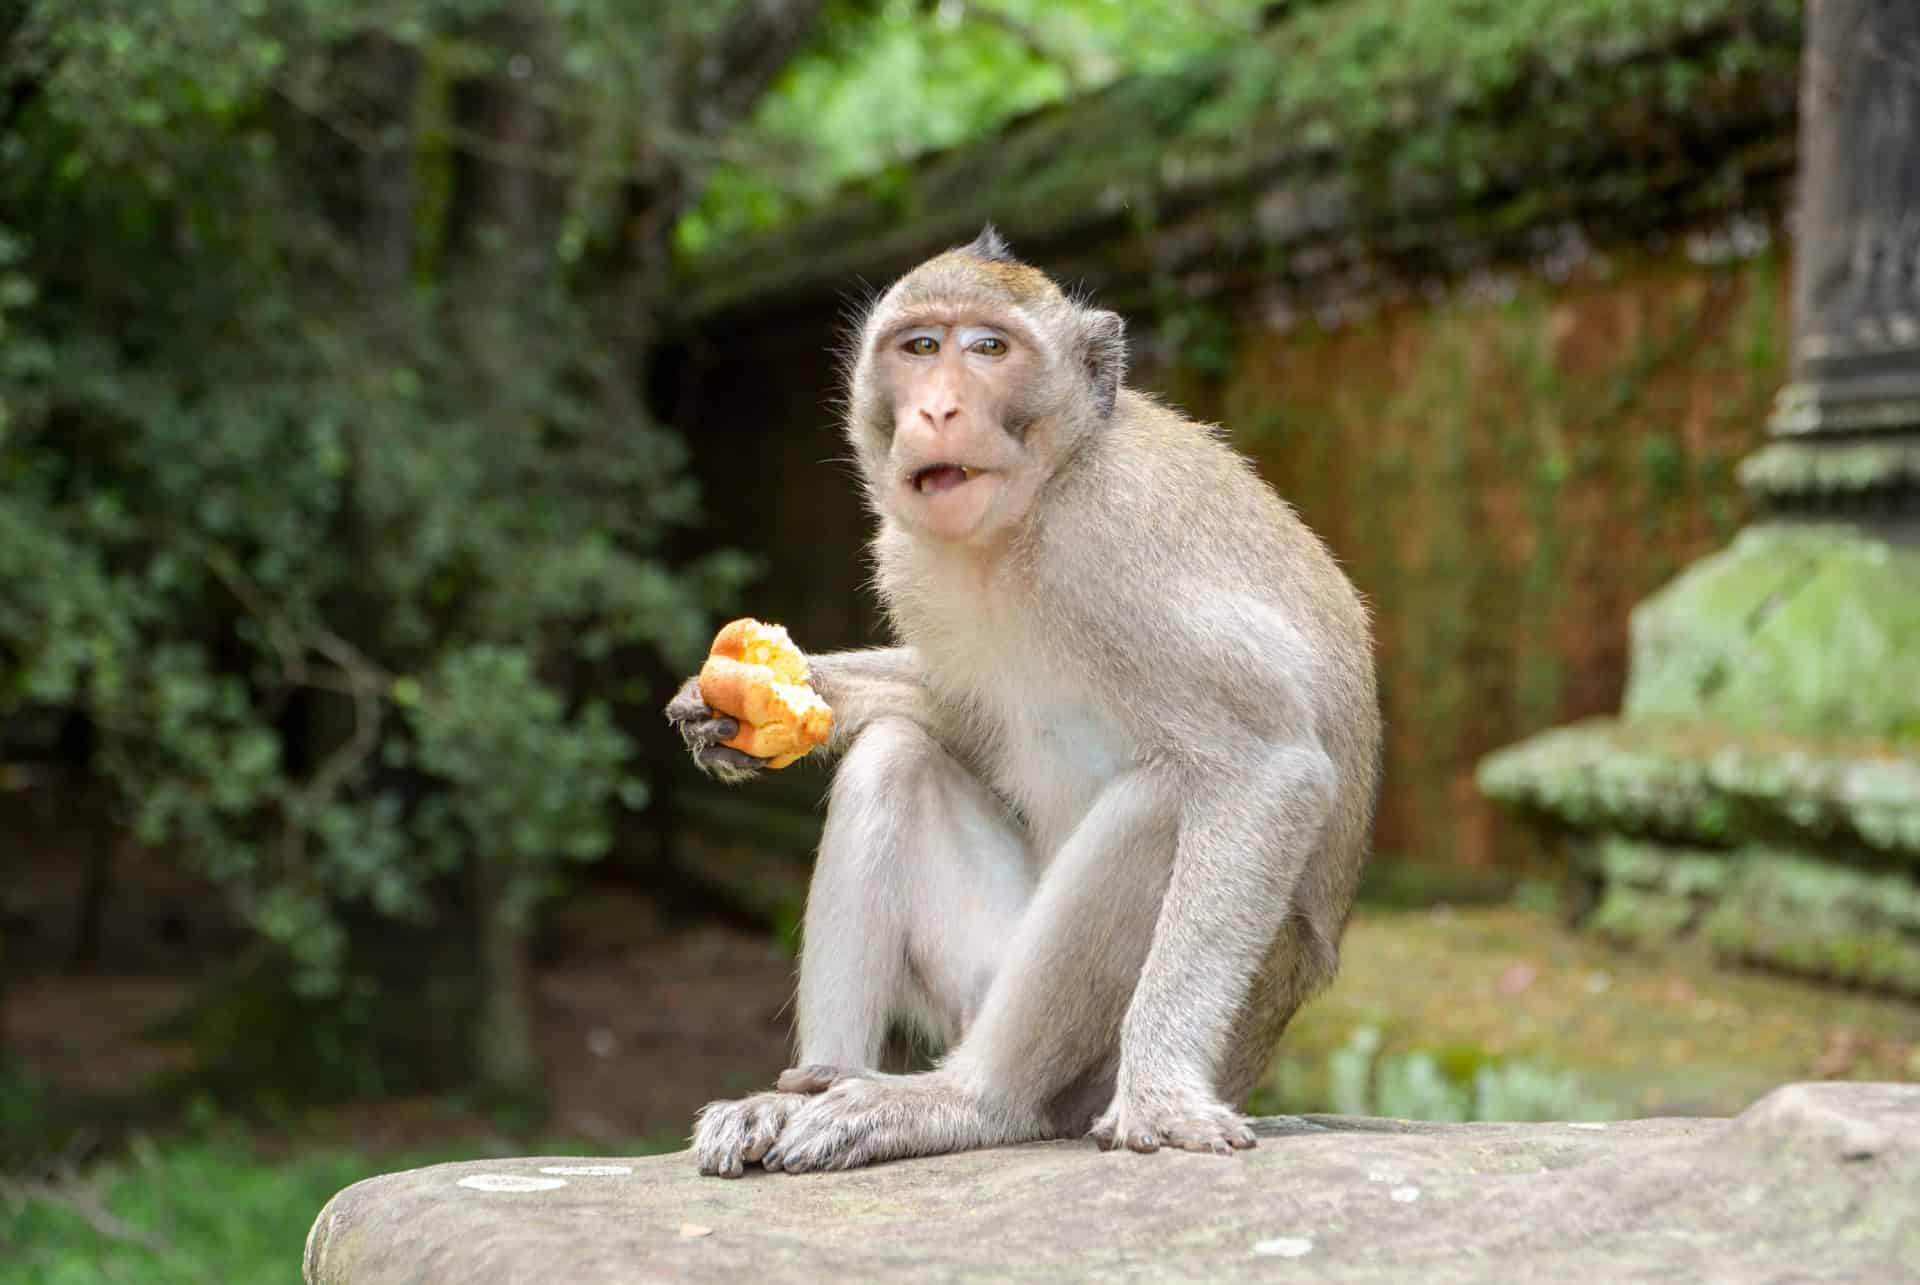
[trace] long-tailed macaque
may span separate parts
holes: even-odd
[[[1381,734],[1366,608],[1325,547],[1213,431],[1126,387],[1123,320],[1069,296],[987,230],[974,242],[925,262],[878,297],[851,353],[847,431],[878,526],[872,546],[880,595],[899,645],[809,657],[816,688],[836,712],[829,750],[840,756],[802,929],[795,1064],[770,1092],[706,1107],[693,1147],[702,1173],[737,1177],[749,1165],[794,1173],[1090,1132],[1102,1147],[1230,1152],[1256,1143],[1235,1107],[1254,1086],[1292,1014],[1330,981],[1369,838]],[[752,777],[759,763],[722,745],[739,727],[707,707],[691,681],[666,710],[701,766],[726,781]],[[877,1070],[890,1027],[905,1024],[947,1050],[931,1071],[887,1075]]]

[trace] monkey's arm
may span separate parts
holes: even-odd
[[[834,711],[834,726],[826,748],[833,753],[843,753],[871,721],[886,716],[904,717],[933,730],[934,713],[918,662],[911,649],[897,646],[807,656],[812,687]],[[739,722],[710,708],[702,697],[697,676],[686,681],[664,712],[703,771],[731,784],[757,776],[766,761],[722,744],[738,735]]]
[[[837,652],[808,657],[812,686],[834,711],[834,722],[827,748],[834,754],[843,753],[872,721],[884,717],[902,717],[938,734],[935,710],[916,653],[908,646]]]

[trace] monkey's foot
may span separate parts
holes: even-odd
[[[1120,1097],[1096,1120],[1089,1132],[1103,1151],[1121,1145],[1140,1153],[1156,1152],[1162,1145],[1190,1151],[1229,1155],[1235,1150],[1253,1148],[1258,1141],[1242,1117],[1230,1108],[1202,1097],[1168,1098],[1126,1104]]]
[[[794,1173],[847,1169],[892,1159],[945,1153],[1041,1136],[1038,1132],[1013,1133],[997,1126],[979,1101],[936,1072],[911,1075],[874,1075],[840,1079],[824,1092],[808,1098],[792,1114],[776,1145],[761,1159],[766,1168]]]
[[[712,1102],[697,1116],[692,1148],[701,1173],[708,1176],[741,1177],[746,1165],[760,1162],[781,1135],[795,1109],[808,1099],[798,1093],[764,1092],[742,1100]]]

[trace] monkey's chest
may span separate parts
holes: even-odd
[[[1002,732],[994,765],[994,785],[1006,797],[1014,801],[1028,821],[1036,844],[1044,854],[1056,848],[1082,819],[1105,786],[1129,766],[1130,756],[1118,731],[1091,706],[1064,694],[1036,699],[1030,692],[1026,701],[1010,702],[1001,710]]]

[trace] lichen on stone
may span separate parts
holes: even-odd
[[[1732,860],[1733,879],[1701,930],[1715,953],[1822,979],[1920,997],[1920,887],[1903,874],[1862,872],[1839,867],[1812,854],[1760,847],[1739,851]]]
[[[1782,837],[1868,862],[1889,854],[1920,866],[1920,742],[1857,738],[1814,738],[1775,734],[1742,734],[1712,725],[1596,719],[1543,733],[1482,759],[1477,783],[1488,796],[1554,824],[1572,830],[1661,837],[1706,846],[1725,846]]]
[[[1625,720],[1679,719],[1735,730],[1806,735],[1920,738],[1920,550],[1901,547],[1844,526],[1774,524],[1749,527],[1724,551],[1697,562],[1633,611],[1631,676],[1622,706]]]
[[[1781,441],[1769,444],[1739,464],[1738,481],[1751,492],[1771,500],[1815,494],[1843,494],[1885,489],[1920,489],[1920,444],[1909,442],[1815,442]]]

